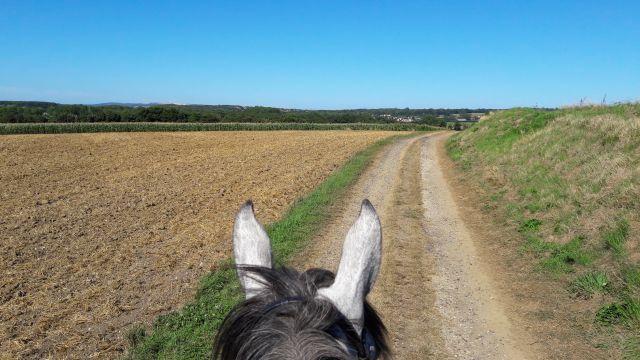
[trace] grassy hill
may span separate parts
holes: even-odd
[[[613,331],[624,339],[616,345],[627,358],[640,359],[640,230],[640,104],[624,104],[613,106],[597,106],[561,109],[552,111],[520,108],[497,112],[470,128],[449,139],[448,152],[465,172],[465,176],[481,184],[486,206],[496,213],[499,220],[519,233],[521,250],[535,255],[538,271],[560,278],[571,295],[571,301],[584,301],[593,313],[593,320],[604,331]]]

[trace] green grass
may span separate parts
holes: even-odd
[[[608,230],[604,234],[604,240],[606,248],[611,250],[618,256],[622,256],[625,254],[624,245],[628,238],[629,234],[629,222],[625,219],[622,218],[617,220],[615,224]]]
[[[621,270],[621,275],[626,287],[631,291],[635,291],[640,290],[640,267],[627,265],[624,265]]]
[[[606,273],[601,271],[595,271],[586,273],[576,278],[571,284],[569,288],[575,294],[580,297],[587,298],[591,297],[595,293],[604,292],[609,284],[609,279]]]
[[[626,360],[640,360],[640,336],[635,336],[629,338],[624,341],[623,348],[623,358]]]
[[[550,252],[549,256],[540,261],[540,266],[542,270],[553,273],[569,273],[575,271],[575,265],[580,265],[585,266],[590,264],[593,260],[593,254],[583,248],[584,242],[584,238],[580,237],[576,237],[566,244],[559,244],[551,242],[546,242]]]
[[[194,301],[187,305],[183,309],[158,317],[149,330],[140,325],[133,326],[126,335],[130,341],[129,359],[198,359],[209,358],[214,335],[228,312],[242,299],[241,289],[231,260],[228,260],[225,264],[202,279]],[[272,242],[273,249],[277,263],[286,263],[319,231],[329,216],[328,209],[349,187],[365,169],[378,151],[401,136],[395,136],[381,140],[357,154],[307,196],[297,201],[282,219],[266,227]]]
[[[640,268],[637,262],[640,240],[638,229],[640,220],[640,103],[576,107],[553,110],[517,108],[494,113],[472,127],[451,137],[447,144],[448,154],[459,166],[464,178],[479,184],[485,200],[477,209],[491,209],[498,222],[507,225],[522,239],[522,253],[529,252],[538,263],[536,268],[565,283],[574,294],[573,301],[580,301],[598,292],[607,292],[604,298],[613,297],[615,301],[598,309],[597,301],[589,304],[597,323],[616,326],[616,330],[630,336],[638,334],[621,329],[638,323],[640,298]]]
[[[596,322],[605,325],[610,325],[621,324],[640,331],[640,300],[625,296],[618,302],[612,303],[601,308],[596,314]]]
[[[200,359],[209,357],[211,349],[212,337],[221,324],[225,316],[242,297],[239,282],[230,260],[220,268],[202,279],[194,301],[180,310],[158,317],[148,331],[140,325],[135,325],[129,334],[136,334],[134,342],[132,336],[128,336],[131,348],[129,358],[134,359]]]
[[[399,131],[428,131],[440,129],[432,126],[421,124],[393,123],[354,123],[330,124],[308,123],[29,123],[27,124],[0,124],[0,135],[21,134],[45,134],[78,133],[123,132],[163,132],[186,131],[266,131],[289,130],[376,130]]]
[[[528,219],[522,223],[518,229],[518,231],[523,232],[534,232],[538,230],[539,228],[543,223],[541,220],[537,219]]]
[[[560,244],[548,241],[546,241],[538,235],[529,233],[526,237],[526,242],[523,248],[536,254],[542,258],[537,265],[539,269],[546,272],[558,274],[575,272],[575,265],[587,266],[592,263],[594,257],[592,253],[584,248],[585,239],[582,237],[577,237],[565,244]]]
[[[489,127],[489,132],[488,136],[484,136],[475,143],[475,146],[481,151],[492,154],[501,154],[509,151],[514,143],[526,134],[533,132],[544,127],[550,121],[558,116],[557,112],[523,108],[517,108],[504,111],[496,114],[492,123]],[[513,123],[510,119],[516,116],[520,121]],[[505,127],[505,122],[509,124]]]

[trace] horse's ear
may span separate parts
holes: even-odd
[[[252,266],[272,268],[272,258],[270,241],[266,232],[262,226],[255,217],[253,209],[253,202],[247,201],[241,208],[236,217],[233,232],[233,243],[235,263],[238,267],[238,275],[247,299],[257,295],[264,287],[264,283],[255,274],[242,270],[242,266]]]
[[[364,322],[364,316],[363,311],[365,298],[373,286],[380,268],[382,239],[381,227],[379,219],[374,208],[366,198],[362,203],[359,216],[348,232],[344,244],[339,268],[334,282],[330,287],[319,289],[318,294],[330,300],[341,312],[347,318],[352,322],[357,331],[361,332]]]

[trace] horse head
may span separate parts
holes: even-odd
[[[222,360],[289,359],[369,359],[388,358],[390,352],[386,338],[386,330],[381,320],[366,298],[373,286],[380,268],[382,237],[380,222],[374,208],[368,200],[364,200],[357,218],[348,232],[344,242],[340,264],[336,274],[324,269],[311,269],[301,272],[282,266],[274,267],[270,238],[254,215],[253,204],[249,201],[240,210],[236,217],[233,233],[234,256],[240,282],[246,299],[236,306],[226,317],[214,343],[213,358]]]

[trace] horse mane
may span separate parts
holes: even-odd
[[[270,268],[254,266],[242,266],[237,268],[264,284],[264,289],[257,295],[236,305],[226,317],[215,339],[212,356],[213,360],[263,360],[288,359],[292,360],[353,359],[346,350],[345,346],[327,332],[334,325],[346,320],[337,308],[328,300],[316,297],[318,289],[331,286],[336,276],[328,270],[314,268],[301,273],[288,267]],[[390,354],[386,329],[373,307],[365,300],[364,309],[364,328],[372,335],[380,359],[388,359]],[[360,341],[354,330],[347,333],[350,342],[355,343]],[[296,299],[289,302],[285,299]]]

